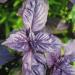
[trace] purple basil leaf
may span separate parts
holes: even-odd
[[[53,38],[50,37],[49,34],[40,32],[41,33],[38,33],[35,37],[35,41],[32,43],[34,43],[34,47],[36,51],[38,51],[42,52],[46,51],[50,52],[52,49],[50,46],[51,42],[52,44]],[[51,50],[50,51],[50,49],[51,49]]]
[[[73,66],[71,64],[72,61],[71,61],[74,58],[75,59],[75,57],[71,55],[70,53],[67,56],[66,54],[61,55],[61,51],[59,50],[51,53],[44,54],[46,55],[47,64],[51,71],[51,75],[75,75],[75,68],[73,68]],[[50,54],[48,55],[48,54]],[[73,43],[73,42],[72,42]],[[69,50],[69,49],[68,50]],[[69,55],[70,54],[70,55]],[[71,58],[72,58],[72,59]],[[71,60],[70,60],[71,59]]]
[[[35,40],[35,34],[31,31],[30,30],[29,37],[31,42]]]
[[[74,53],[75,55],[75,40],[71,40],[66,44],[65,45],[65,55],[70,55]]]
[[[62,65],[62,68],[60,69],[55,68],[53,71],[54,72],[50,75],[75,75],[75,70],[72,66],[67,64],[68,65]]]
[[[35,73],[34,75],[46,75],[46,68],[44,67],[45,66],[39,63],[38,66],[33,66],[33,72]],[[33,74],[32,75],[33,75]]]
[[[52,75],[61,75],[60,69],[56,69],[56,67],[51,74]],[[63,75],[64,75],[64,74],[63,73]]]
[[[51,66],[49,66],[51,71],[51,75],[75,75],[75,68],[73,68],[73,66],[69,63],[72,63],[68,60],[70,59],[65,56],[61,56],[60,54],[56,55],[58,54],[53,54],[52,56],[52,52],[51,54],[48,58],[48,62],[49,60],[48,64]]]
[[[9,53],[6,47],[0,45],[0,65],[3,65],[15,59],[15,57]]]
[[[48,5],[44,0],[40,1],[42,0],[26,0],[26,3],[25,8],[23,14],[23,20],[25,25],[27,29],[30,28],[33,30],[31,31],[35,31],[33,32],[38,31],[39,31],[43,29],[45,26],[46,20],[47,22],[48,9]]]
[[[29,53],[25,53],[25,56],[24,54],[22,61],[23,59],[23,64],[22,69],[23,75],[31,75],[32,71],[32,64],[37,64],[37,62],[33,59],[32,58],[32,52],[27,52]],[[33,61],[33,62],[32,63],[32,61]]]
[[[49,53],[45,53],[45,55],[48,67],[50,68],[54,63],[55,65],[55,63],[58,59],[60,55],[60,50],[56,50],[56,51]]]
[[[45,75],[45,70],[44,65],[41,64],[36,61],[35,56],[31,53],[33,52],[29,52],[25,54],[23,58],[23,65],[22,69],[23,75]]]
[[[3,45],[8,46],[8,47],[18,51],[28,51],[29,47],[28,46],[27,38],[25,32],[26,31],[18,31],[18,32],[11,34],[7,40],[6,38],[6,41],[2,43]]]
[[[33,17],[34,13],[33,15],[35,6],[35,0],[26,0],[25,8],[23,14],[23,20],[25,25],[27,29],[31,28]]]
[[[39,33],[35,36],[35,40],[32,41],[33,49],[37,51],[42,52],[46,51],[47,52],[51,52],[56,49],[59,49],[61,46],[61,44],[60,44],[58,39],[56,37],[52,35],[50,35],[47,33],[39,32],[41,33]]]
[[[75,40],[72,40],[68,42],[65,46],[65,56],[68,56],[69,57],[71,61],[75,61]]]
[[[75,75],[75,68],[73,68],[73,66],[69,64],[65,63],[61,66],[62,68],[61,67],[62,70],[61,75]]]
[[[35,53],[34,55],[36,60],[42,64],[44,64],[45,66],[46,62],[45,54],[39,53]]]

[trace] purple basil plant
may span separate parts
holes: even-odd
[[[71,58],[73,57],[74,59],[74,56],[71,56],[72,54],[72,52],[70,53],[71,55],[67,55],[67,53],[68,53],[66,48],[69,48],[65,46],[64,47],[65,53],[62,57],[61,54],[61,50],[63,46],[63,45],[59,39],[51,34],[49,34],[45,32],[43,32],[43,30],[45,26],[47,20],[48,10],[48,5],[46,0],[26,0],[25,3],[24,8],[22,14],[23,21],[24,23],[24,27],[23,29],[16,32],[10,35],[8,39],[6,39],[6,41],[2,43],[2,44],[19,52],[22,52],[23,54],[22,63],[23,61],[22,67],[22,71],[23,75],[46,75],[47,70],[48,66],[50,70],[50,75],[74,75],[75,74],[74,71],[72,70],[75,70],[71,68],[70,62],[72,61]],[[72,71],[74,72],[72,73],[71,73]],[[64,73],[65,72],[66,72],[66,74]],[[73,50],[74,52],[74,49]],[[64,70],[64,72],[63,71]]]
[[[50,70],[50,75],[75,75],[75,69],[72,64],[73,64],[74,61],[75,63],[75,45],[74,47],[75,43],[75,39],[74,41],[71,41],[67,44],[63,45],[60,51],[53,52],[51,53],[47,53],[46,56],[47,60],[47,64]]]

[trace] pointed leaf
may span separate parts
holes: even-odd
[[[18,51],[22,51],[20,52],[24,51],[28,51],[29,47],[28,46],[27,39],[25,31],[21,30],[23,31],[19,31],[10,35],[8,39],[6,39],[6,41],[2,43],[3,45],[8,46],[8,47]]]
[[[31,31],[37,31],[42,30],[45,26],[46,20],[47,22],[48,8],[48,4],[43,0],[26,0],[26,3],[25,8],[23,14],[23,20],[25,25],[27,29],[30,28],[33,30]]]

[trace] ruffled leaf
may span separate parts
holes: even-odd
[[[46,33],[41,32],[39,33],[35,36],[35,41],[33,41],[33,44],[36,51],[42,52],[46,51],[44,52],[48,51],[46,52],[51,52],[56,49],[59,49],[61,46],[61,44],[60,44],[58,39],[52,35],[50,35]]]

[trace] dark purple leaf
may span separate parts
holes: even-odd
[[[15,59],[15,57],[9,53],[6,47],[0,45],[0,65],[3,65]]]

